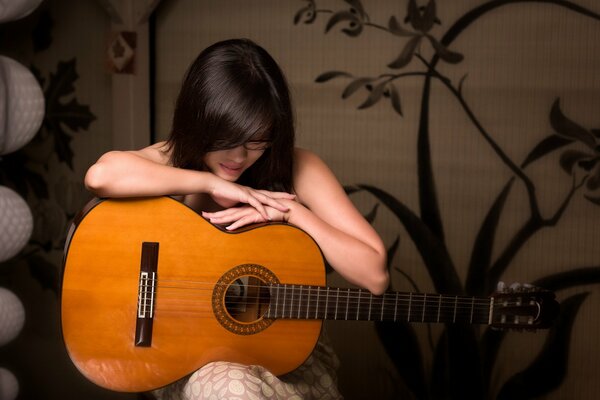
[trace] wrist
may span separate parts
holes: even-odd
[[[301,204],[294,200],[284,199],[279,199],[280,202],[287,207],[288,207],[288,211],[283,213],[283,220],[288,223],[296,226],[295,221],[297,221],[299,216],[298,215],[303,207]]]

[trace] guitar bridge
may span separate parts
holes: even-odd
[[[150,347],[152,340],[152,329],[156,298],[157,267],[158,261],[158,243],[154,242],[142,242],[141,262],[138,286],[138,296],[137,311],[136,328],[134,342],[136,347]]]

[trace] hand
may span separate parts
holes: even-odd
[[[239,203],[246,203],[258,212],[265,221],[271,220],[266,208],[267,206],[272,208],[281,212],[286,212],[290,209],[280,200],[294,200],[296,195],[284,192],[275,192],[264,190],[258,190],[231,182],[225,180],[213,175],[214,181],[209,190],[211,197],[220,205],[227,208]]]
[[[250,224],[267,222],[270,221],[280,221],[287,222],[288,217],[288,213],[281,211],[269,206],[264,207],[267,213],[268,217],[266,220],[258,211],[258,210],[250,206],[243,206],[239,207],[235,207],[220,211],[211,213],[207,212],[202,212],[202,216],[208,219],[211,223],[218,224],[231,224],[225,228],[228,230],[233,230]]]

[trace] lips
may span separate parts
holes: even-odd
[[[238,164],[230,164],[222,163],[220,164],[219,164],[222,170],[229,175],[239,175],[243,170],[242,166]]]

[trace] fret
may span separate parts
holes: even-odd
[[[345,320],[348,320],[348,312],[350,301],[350,296],[351,290],[352,289],[348,288],[347,293],[346,305]]]
[[[358,289],[358,296],[357,307],[356,316],[356,320],[359,320],[359,314],[361,307],[361,299],[362,289]]]
[[[472,297],[471,308],[470,319],[470,323],[474,322],[473,321],[473,312],[475,297]]]
[[[292,318],[293,305],[294,291],[294,285],[292,285],[291,292],[290,307],[289,314],[289,318]]]
[[[310,295],[311,287],[311,286],[308,287],[307,304],[306,315],[306,319],[309,319],[310,300],[311,294]]]
[[[409,296],[409,303],[408,308],[407,321],[410,322],[411,309],[412,305],[412,293],[410,293]]]
[[[324,315],[323,319],[327,319],[328,311],[329,293],[329,287],[327,287],[326,294],[326,299]]]
[[[382,297],[381,313],[380,317],[380,321],[383,321],[384,314],[385,302],[385,292]]]
[[[315,310],[315,319],[318,319],[318,313],[320,306],[319,300],[320,292],[320,287],[317,287],[317,294]]]
[[[424,294],[423,305],[422,314],[422,318],[421,322],[424,322],[425,320],[425,312],[426,308],[427,294]]]
[[[287,289],[287,285],[283,285],[284,289],[283,297],[283,301],[282,308],[281,317],[285,317],[285,309],[286,299]]]
[[[270,300],[272,299],[273,295],[274,288],[272,283],[269,286]],[[271,311],[272,309],[271,304],[272,306],[271,301],[270,301],[267,318],[271,318]],[[276,310],[275,308],[275,312],[276,314]],[[277,305],[277,302],[276,303]]]
[[[371,316],[372,302],[373,296],[371,292],[370,294],[369,307],[367,320],[371,321]]]
[[[335,309],[334,319],[337,320],[338,308],[339,298],[339,294],[340,288],[337,288],[336,300]]]
[[[298,297],[298,308],[297,319],[300,319],[301,308],[302,304],[302,294],[303,288],[304,287],[300,286],[300,293]]]
[[[440,317],[441,305],[442,297],[441,295],[439,296],[438,305],[437,320],[435,321],[439,323]]]
[[[455,323],[456,321],[457,306],[458,296],[455,296],[454,310],[453,317],[453,321],[451,322]]]
[[[394,314],[393,320],[395,323],[397,315],[398,300],[399,292],[396,292],[396,297],[395,301]]]

